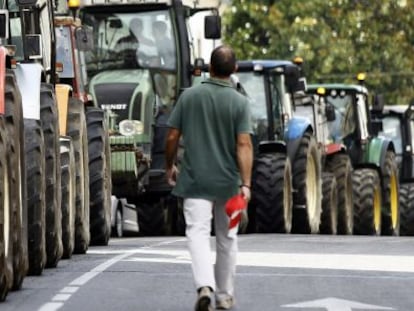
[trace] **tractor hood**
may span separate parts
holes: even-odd
[[[143,127],[142,138],[150,136],[151,131],[153,108],[155,101],[155,96],[151,76],[149,71],[144,69],[132,69],[130,70],[114,70],[102,72],[93,77],[90,82],[89,89],[95,103],[100,107],[106,111],[110,121],[109,126],[111,133],[118,133],[120,122],[126,120],[133,120],[141,122]]]

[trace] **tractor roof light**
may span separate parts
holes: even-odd
[[[322,96],[326,94],[326,89],[323,87],[318,87],[316,92],[317,94]]]
[[[68,0],[68,7],[71,9],[76,9],[80,7],[80,0]]]
[[[301,66],[302,65],[304,61],[302,57],[298,56],[295,56],[293,59],[293,63],[299,66]]]
[[[358,73],[357,78],[358,81],[360,82],[364,82],[366,78],[366,73]]]

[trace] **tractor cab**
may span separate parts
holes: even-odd
[[[235,74],[238,82],[244,93],[249,99],[252,117],[253,133],[254,131],[253,140],[257,148],[260,143],[277,140],[283,141],[288,124],[293,115],[294,93],[300,90],[301,86],[299,79],[299,68],[289,61],[277,60],[255,60],[251,61],[238,61],[238,70]]]
[[[366,144],[371,134],[369,130],[370,124],[370,118],[368,100],[368,92],[365,87],[358,85],[330,84],[309,84],[307,92],[315,95],[320,87],[325,89],[324,99],[327,104],[334,108],[335,115],[331,121],[327,121],[329,133],[329,139],[335,143],[344,143],[350,154],[353,163],[357,163],[364,155],[360,152]]]
[[[412,176],[414,176],[414,149],[413,151],[414,143],[414,107],[411,105],[385,105],[380,111],[372,108],[371,112],[374,117],[382,122],[382,129],[379,133],[380,136],[384,136],[392,141],[395,147],[396,161],[398,165],[400,173],[400,180],[405,181],[412,180]]]

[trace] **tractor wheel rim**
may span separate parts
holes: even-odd
[[[284,183],[283,195],[284,207],[284,222],[286,226],[286,232],[290,232],[291,231],[292,209],[291,210],[292,203],[292,199],[290,194],[292,193],[291,183],[290,182],[291,178],[290,173],[286,171],[284,178],[285,182]]]
[[[396,229],[398,225],[399,217],[398,218],[399,213],[398,208],[398,192],[397,179],[395,171],[394,171],[390,179],[390,201],[391,217],[392,229]]]
[[[375,192],[374,190],[373,210],[374,208],[374,228],[376,233],[379,233],[381,228],[381,191],[380,187],[376,187]]]
[[[3,172],[4,174],[3,178],[4,186],[3,202],[4,230],[4,237],[5,257],[8,258],[10,237],[9,238],[10,230],[10,219],[11,215],[10,210],[9,189],[8,174],[8,169],[6,166]]]
[[[122,235],[122,215],[120,211],[118,209],[117,213],[117,217],[116,230],[118,237]]]
[[[309,219],[312,225],[313,220],[315,217],[317,209],[316,204],[317,206],[317,192],[318,190],[317,185],[318,181],[316,179],[317,175],[316,174],[316,165],[313,156],[309,155],[307,158],[306,182],[306,192],[307,208]]]

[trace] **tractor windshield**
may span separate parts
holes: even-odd
[[[238,72],[237,76],[241,85],[242,85],[247,96],[249,100],[251,113],[252,117],[252,124],[254,133],[259,137],[259,140],[267,136],[268,121],[266,100],[264,84],[264,76],[260,75],[256,75],[252,72]]]
[[[396,152],[397,155],[402,155],[403,151],[402,138],[400,118],[397,116],[388,116],[382,119],[383,126],[383,131],[379,133],[380,135],[384,136],[392,141],[394,145]]]
[[[335,120],[328,123],[328,126],[330,137],[335,142],[340,142],[346,137],[354,132],[356,128],[356,122],[355,111],[353,101],[353,96],[349,94],[341,96],[327,96],[326,100],[334,106],[335,110]]]
[[[94,44],[96,48],[92,51],[87,53],[87,67],[88,75],[92,76],[101,71],[108,70],[143,68],[158,68],[169,71],[175,71],[176,67],[176,50],[172,24],[168,10],[158,10],[160,11],[142,12],[103,12],[85,12],[83,18],[83,24],[93,27],[94,35]]]

